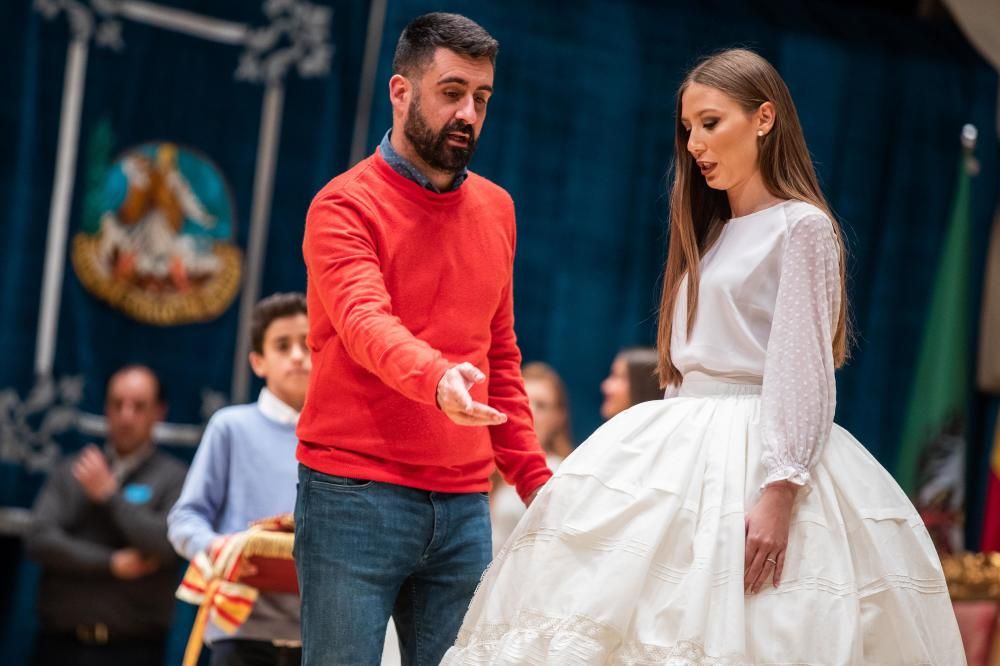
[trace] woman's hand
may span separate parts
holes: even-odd
[[[756,504],[745,517],[745,563],[744,586],[745,592],[757,593],[771,574],[775,588],[779,585],[784,563],[793,506],[799,486],[786,481],[781,481],[767,486]]]

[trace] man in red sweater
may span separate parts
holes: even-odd
[[[404,31],[397,45],[389,88],[394,123],[376,153],[324,186],[308,211],[303,250],[308,272],[308,301],[313,371],[297,430],[299,470],[295,549],[302,600],[303,664],[379,664],[386,624],[393,617],[405,663],[437,664],[455,639],[465,610],[492,552],[487,492],[494,463],[528,504],[551,475],[535,437],[520,370],[521,357],[513,330],[512,281],[516,222],[512,200],[503,189],[466,169],[481,131],[492,89],[497,42],[473,20],[453,14],[436,13],[418,17]]]

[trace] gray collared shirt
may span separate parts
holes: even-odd
[[[110,472],[120,484],[148,459],[152,456],[155,450],[155,444],[151,441],[142,445],[130,453],[124,456],[118,453],[111,441],[105,441],[104,452],[108,460]]]
[[[450,188],[440,190],[414,165],[402,156],[392,147],[390,137],[393,130],[389,129],[380,144],[379,149],[383,158],[389,166],[401,175],[415,182],[421,186],[435,193],[441,193],[455,190],[468,178],[468,170],[464,168],[456,174]]]

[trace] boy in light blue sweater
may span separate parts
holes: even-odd
[[[295,426],[305,398],[311,366],[306,337],[308,330],[305,297],[301,294],[274,294],[255,305],[251,329],[252,351],[248,356],[255,374],[266,382],[256,403],[222,408],[209,421],[180,495],[168,517],[168,538],[178,553],[189,559],[209,549],[221,536],[246,530],[252,521],[294,511],[297,477]],[[261,593],[247,621],[231,636],[209,624],[204,639],[211,648],[212,666],[239,666],[247,664],[298,664],[301,656],[298,595]]]

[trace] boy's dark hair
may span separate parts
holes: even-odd
[[[392,65],[393,74],[408,76],[419,74],[433,58],[435,50],[440,47],[446,48],[458,54],[475,58],[488,58],[494,66],[499,46],[497,41],[482,27],[467,17],[453,13],[435,12],[420,16],[409,23],[403,31],[397,44]]]
[[[254,307],[251,322],[251,349],[258,354],[263,354],[263,346],[266,330],[275,319],[302,314],[307,314],[307,303],[306,298],[302,293],[292,292],[290,293],[277,293],[260,300]]]

